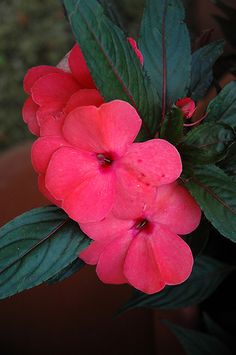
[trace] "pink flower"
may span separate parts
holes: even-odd
[[[62,207],[70,217],[80,223],[94,222],[103,219],[113,208],[120,215],[130,213],[139,208],[144,199],[152,198],[155,191],[154,187],[173,182],[179,177],[182,170],[181,160],[178,151],[167,140],[155,139],[142,143],[133,143],[141,126],[141,121],[135,109],[127,102],[116,100],[109,103],[104,104],[98,108],[94,106],[79,107],[68,114],[62,128],[62,136],[48,137],[39,138],[34,145],[32,151],[32,161],[35,169],[40,175],[45,187],[55,200],[59,201]]]
[[[87,67],[81,51],[76,44],[71,51],[63,66],[64,69],[48,66],[40,66],[31,68],[27,73],[24,79],[24,89],[30,96],[25,102],[22,113],[24,121],[28,124],[29,130],[36,135],[54,135],[59,132],[64,119],[65,115],[76,107],[83,105],[91,105],[100,106],[104,101],[100,94],[96,89]]]
[[[176,105],[177,107],[181,109],[183,113],[185,118],[190,118],[192,117],[194,113],[196,108],[195,103],[191,98],[187,97],[177,100]]]
[[[31,68],[27,73],[24,79],[24,90],[30,97],[25,101],[22,112],[23,118],[32,134],[39,136],[60,134],[60,130],[66,115],[75,108],[81,106],[93,105],[99,107],[104,101],[97,89],[88,68],[81,50],[77,43],[57,67],[43,65]],[[135,40],[128,38],[130,43],[138,57],[142,60],[142,56],[137,47]]]
[[[80,254],[80,258],[90,265],[97,265],[96,270],[99,277],[103,282],[113,284],[120,284],[127,283],[144,292],[150,294],[155,293],[163,289],[165,285],[175,285],[184,282],[189,276],[191,272],[193,263],[193,259],[191,251],[189,247],[178,234],[182,235],[190,233],[198,226],[201,216],[201,210],[186,189],[176,183],[164,185],[157,188],[157,193],[153,202],[147,205],[144,204],[142,210],[138,211],[134,211],[133,215],[129,214],[127,218],[118,218],[112,213],[103,220],[98,223],[79,224],[83,231],[94,240],[87,249]]]

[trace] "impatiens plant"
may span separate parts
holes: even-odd
[[[96,272],[101,281],[110,284],[129,284],[134,290],[134,296],[122,310],[136,307],[175,308],[200,303],[212,294],[229,273],[234,270],[234,265],[224,265],[212,257],[211,250],[207,244],[209,234],[217,231],[221,237],[236,243],[236,196],[235,169],[236,83],[230,83],[211,101],[203,115],[198,116],[199,100],[204,98],[211,85],[213,77],[212,66],[223,50],[223,42],[213,42],[192,53],[189,34],[184,20],[185,14],[181,0],[149,0],[146,5],[138,41],[126,36],[114,21],[116,17],[96,0],[63,0],[64,6],[77,43],[56,67],[43,65],[29,69],[24,79],[24,90],[28,95],[23,108],[23,118],[31,132],[38,137],[32,146],[32,164],[38,176],[39,188],[53,206],[31,210],[11,221],[0,229],[0,300],[50,280],[61,280],[77,271],[87,264],[96,266]],[[176,328],[172,328],[180,338],[182,333]],[[45,248],[51,251],[45,255]]]

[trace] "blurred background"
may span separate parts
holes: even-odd
[[[154,355],[181,354],[182,352],[175,340],[160,324],[159,319],[164,316],[177,317],[183,325],[195,325],[198,311],[194,309],[169,315],[159,313],[154,311],[140,310],[133,311],[119,318],[114,318],[115,311],[130,295],[130,289],[126,286],[116,287],[103,285],[98,281],[93,269],[85,268],[77,275],[55,286],[42,286],[22,294],[0,302],[0,355],[50,354],[87,355],[96,353],[103,355],[127,354],[132,355]],[[26,97],[21,86],[25,73],[30,67],[42,64],[56,65],[71,48],[73,44],[73,37],[64,15],[60,0],[30,0],[0,0],[0,197],[0,226],[22,212],[49,203],[38,193],[36,177],[30,164],[30,147],[34,137],[30,135],[21,117],[21,108]],[[217,7],[209,0],[185,0],[187,12],[187,20],[193,41],[206,30],[211,30],[211,40],[225,37],[227,44],[224,57],[218,64],[217,72],[219,76],[228,71],[235,72],[236,20],[236,7],[235,0],[223,0],[224,6]],[[125,28],[136,39],[145,0],[114,0]]]

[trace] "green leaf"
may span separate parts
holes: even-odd
[[[184,121],[183,117],[183,113],[179,108],[175,107],[173,107],[168,113],[165,118],[165,119],[161,128],[160,137],[168,141],[174,145],[176,145],[181,142],[181,141],[183,137],[183,125]]]
[[[130,45],[124,33],[107,18],[101,5],[95,0],[64,0],[64,4],[76,39],[83,52],[85,58],[94,80],[99,90],[104,97],[106,101],[117,99],[125,100],[135,107],[143,121],[142,130],[139,138],[144,139],[154,137],[160,120],[160,108],[158,96],[150,81],[142,68],[139,60]]]
[[[162,322],[173,332],[184,349],[187,355],[233,355],[227,346],[217,338],[213,336],[206,334],[202,332],[188,329],[178,326],[168,321]]]
[[[207,45],[199,49],[192,54],[192,67],[191,76],[190,95],[196,102],[200,99],[205,95],[209,88],[213,80],[213,66],[217,59],[223,54],[224,44],[225,42],[221,40],[218,40]]]
[[[226,156],[228,148],[235,142],[236,136],[234,130],[230,126],[223,124],[209,123],[205,123],[193,129],[186,135],[184,140],[180,147],[180,152],[183,159],[184,160],[191,162],[194,164],[203,164],[214,163],[222,159]]]
[[[68,278],[72,276],[85,266],[85,263],[80,259],[78,258],[75,260],[70,264],[66,267],[60,271],[55,275],[47,281],[50,284],[55,284],[55,283],[63,281]]]
[[[168,107],[172,106],[178,99],[187,95],[190,83],[191,58],[190,41],[188,31],[184,21],[185,15],[183,5],[180,0],[149,0],[146,9],[141,26],[140,39],[139,43],[141,51],[144,57],[144,66],[153,82],[157,90],[159,95],[162,99],[162,116],[163,120]]]
[[[234,143],[229,149],[226,157],[219,165],[225,172],[228,175],[236,181],[236,143]]]
[[[151,295],[149,295],[139,292],[126,304],[121,308],[120,313],[132,309],[141,307],[163,309],[174,309],[200,303],[209,297],[229,274],[233,270],[233,266],[226,265],[216,260],[206,256],[200,256],[196,258],[192,273],[189,278],[182,284],[175,286],[166,286],[161,292]]]
[[[221,234],[235,242],[236,242],[236,183],[219,168],[213,165],[207,165],[203,166],[195,166],[192,172],[193,176],[187,180],[185,180],[185,185],[196,200],[205,214],[206,217]]]
[[[228,124],[234,128],[236,128],[236,82],[232,81],[222,89],[220,93],[211,101],[207,109],[207,116],[206,120],[209,122],[215,122]]]
[[[203,217],[200,224],[197,229],[196,229],[191,233],[182,237],[190,247],[194,257],[196,257],[203,252],[209,240],[210,233],[209,226],[209,222]]]
[[[79,253],[88,245],[90,240],[80,229],[77,223],[69,219],[63,211],[56,207],[45,207],[32,210],[16,218],[0,229],[0,299],[2,299],[38,285],[46,281],[51,278],[70,264],[77,258]]]
[[[98,0],[98,1],[102,6],[104,10],[107,17],[109,17],[111,21],[122,29],[123,29],[123,24],[118,12],[118,10],[114,0]]]

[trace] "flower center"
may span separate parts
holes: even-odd
[[[135,225],[135,228],[141,230],[146,229],[148,227],[148,223],[149,223],[147,219],[141,219],[140,221],[139,219]]]
[[[113,161],[113,160],[109,154],[107,154],[99,153],[98,155],[97,153],[97,158],[99,162],[102,165],[100,166],[106,167],[111,165]]]

